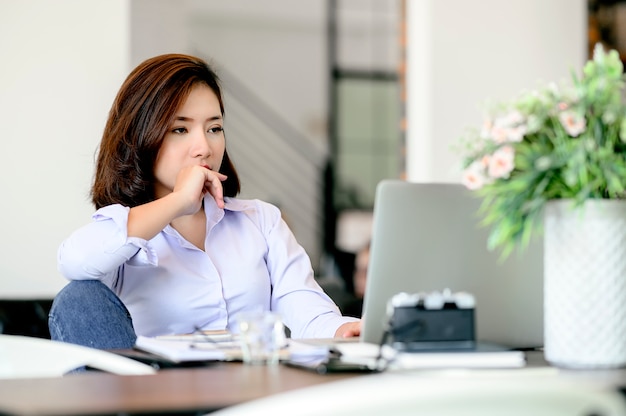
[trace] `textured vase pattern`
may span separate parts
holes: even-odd
[[[544,349],[546,360],[557,366],[571,368],[613,368],[626,366],[626,202],[614,200],[594,200],[586,202],[581,208],[572,209],[572,202],[568,200],[556,200],[548,203],[545,210],[544,227]]]

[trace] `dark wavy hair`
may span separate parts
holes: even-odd
[[[196,57],[180,54],[164,54],[144,61],[131,72],[122,85],[112,105],[98,151],[95,175],[90,197],[96,209],[116,203],[132,207],[155,200],[154,183],[154,166],[158,152],[167,131],[174,119],[177,111],[183,104],[194,86],[205,83],[217,95],[223,117],[224,106],[218,77],[205,61]],[[219,171],[229,177],[223,182],[224,196],[234,197],[240,192],[240,181],[226,150]]]

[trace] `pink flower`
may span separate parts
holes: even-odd
[[[481,160],[475,161],[463,171],[462,183],[467,189],[472,190],[476,190],[482,188],[486,182],[485,171]]]
[[[508,178],[510,173],[514,167],[514,149],[510,146],[503,146],[494,152],[489,161],[488,173],[491,178]]]
[[[564,111],[559,114],[559,120],[566,131],[571,137],[576,137],[580,135],[586,128],[586,121],[584,117],[572,111]]]

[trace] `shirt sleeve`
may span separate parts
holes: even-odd
[[[271,308],[282,315],[285,323],[290,328],[292,338],[333,338],[337,329],[344,323],[358,321],[358,318],[342,316],[337,306],[321,288],[314,278],[314,274],[309,257],[302,246],[296,241],[295,237],[281,216],[279,211],[276,207],[270,206],[265,211],[265,230],[268,246],[267,263],[272,282],[272,291]]]
[[[92,222],[78,229],[62,242],[57,254],[58,268],[62,275],[69,280],[84,280],[93,279],[105,281],[116,278],[118,269],[122,264],[127,263],[137,266],[155,266],[158,262],[156,253],[147,240],[127,236],[127,222],[130,209],[119,204],[115,204],[100,209],[94,213]]]

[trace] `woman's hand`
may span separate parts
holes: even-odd
[[[361,330],[362,321],[360,319],[359,321],[346,323],[340,326],[335,333],[335,337],[343,338],[347,338],[360,336]]]
[[[226,179],[226,175],[210,170],[206,167],[198,165],[186,167],[180,170],[176,178],[173,191],[150,202],[131,208],[129,215],[127,229],[128,236],[138,237],[148,240],[152,238],[178,217],[196,214],[202,206],[203,197],[207,192],[211,194],[220,208],[224,208],[222,181]]]
[[[201,208],[204,195],[207,193],[211,194],[215,200],[219,208],[224,208],[224,203],[222,181],[226,179],[226,175],[208,169],[207,167],[195,165],[184,168],[178,173],[173,191],[175,193],[182,196],[186,202],[184,209],[181,215],[190,215],[195,213]]]

